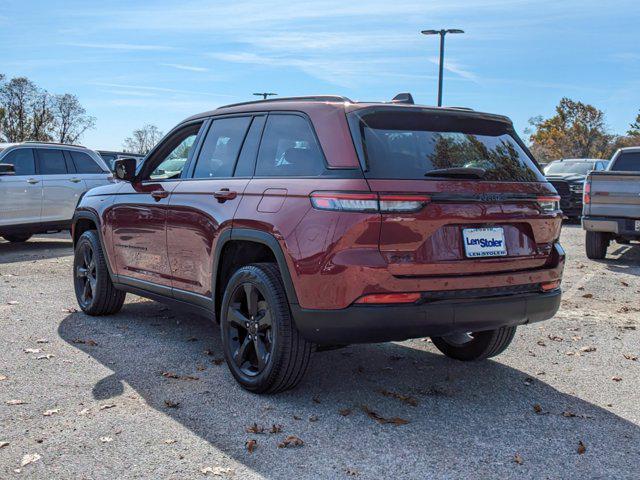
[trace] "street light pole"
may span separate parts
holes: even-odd
[[[464,33],[464,31],[459,29],[443,29],[439,30],[423,30],[421,33],[425,35],[431,35],[440,34],[440,46],[439,69],[438,92],[438,106],[442,106],[443,81],[444,59],[444,51],[445,37],[447,33],[458,34]]]
[[[262,92],[258,93],[253,93],[254,96],[262,96],[264,101],[265,100],[270,96],[274,96],[278,94],[277,93],[265,92]]]

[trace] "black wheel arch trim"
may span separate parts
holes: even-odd
[[[222,251],[225,245],[230,241],[244,240],[259,243],[268,247],[273,253],[279,268],[287,296],[289,304],[298,305],[298,299],[285,257],[284,253],[276,237],[266,232],[247,228],[239,228],[233,227],[222,232],[216,244],[212,274],[212,292],[215,300],[215,295],[217,284],[218,270]]]
[[[74,248],[75,251],[76,242],[75,235],[77,221],[82,219],[91,220],[96,225],[96,229],[102,249],[103,256],[105,257],[107,268],[112,281],[114,284],[118,284],[118,276],[114,274],[111,265],[108,249],[106,248],[102,233],[101,224],[99,217],[96,213],[90,210],[76,210],[72,220],[72,227],[71,231]]]

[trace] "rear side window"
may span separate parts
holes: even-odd
[[[324,158],[308,120],[300,115],[291,115],[273,114],[268,117],[262,140],[258,157],[255,176],[316,176],[323,173],[325,166]]]
[[[369,178],[412,179],[438,178],[439,173],[443,179],[459,179],[464,177],[466,169],[486,181],[531,182],[546,181],[534,162],[520,145],[510,125],[501,121],[465,115],[396,109],[390,110],[361,111],[350,114],[349,122],[357,149],[365,164],[365,176]]]
[[[613,163],[610,170],[613,171],[627,171],[640,172],[640,152],[622,152]]]
[[[193,176],[194,178],[231,177],[233,174],[234,167],[248,128],[251,121],[251,117],[232,117],[214,120],[208,132],[199,155]]]
[[[67,170],[63,153],[61,150],[49,149],[42,149],[37,151],[39,163],[39,174],[44,175],[66,174]]]
[[[1,163],[14,165],[15,171],[15,175],[35,175],[35,160],[32,148],[30,149],[20,148],[9,152],[0,162]]]
[[[88,174],[103,173],[101,167],[87,154],[83,152],[73,151],[69,151],[70,154],[76,169],[76,172],[82,174]]]

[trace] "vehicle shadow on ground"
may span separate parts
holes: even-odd
[[[347,468],[355,469],[365,478],[421,478],[448,476],[454,479],[464,475],[476,478],[545,477],[565,464],[567,477],[624,477],[640,454],[640,428],[615,414],[544,383],[542,375],[533,379],[523,372],[494,361],[471,363],[454,362],[436,353],[430,345],[416,341],[414,349],[407,343],[350,346],[346,349],[315,353],[306,378],[295,391],[263,397],[248,393],[237,386],[224,364],[215,365],[222,356],[218,327],[206,319],[185,315],[151,301],[127,303],[120,314],[110,317],[90,317],[78,312],[67,316],[59,326],[59,335],[73,347],[81,349],[114,373],[97,382],[92,390],[95,400],[123,401],[124,382],[134,389],[148,405],[166,415],[239,462],[267,478],[316,478],[334,472],[331,477],[343,477]],[[255,422],[268,428],[273,424],[283,424],[282,434],[248,434],[243,429]],[[379,424],[362,411],[363,405],[385,418],[399,417],[410,421],[405,425]],[[302,449],[277,449],[276,444],[291,433],[306,441]],[[413,407],[400,399],[383,395],[382,390],[416,398],[418,405]],[[258,450],[250,456],[243,446],[248,438],[258,439]],[[166,379],[162,372],[193,376],[199,380]],[[611,439],[626,438],[626,449],[614,448]],[[588,448],[586,455],[577,454],[578,442],[583,441]],[[526,460],[520,466],[513,461],[516,451]],[[178,408],[168,408],[164,401],[179,403]],[[77,342],[92,338],[98,345]],[[578,417],[564,417],[563,412],[574,412]],[[539,414],[534,411],[534,404],[542,407]],[[512,348],[526,349],[516,343]]]
[[[612,242],[608,250],[606,259],[600,260],[594,260],[605,265],[608,270],[619,273],[623,273],[640,276],[640,244],[623,245]],[[613,256],[617,258],[610,258]]]
[[[0,264],[20,262],[31,260],[36,260],[56,258],[73,254],[73,244],[71,239],[67,237],[66,238],[45,236],[37,236],[25,242],[17,243],[10,243],[0,239]]]

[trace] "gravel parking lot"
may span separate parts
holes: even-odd
[[[562,309],[552,321],[520,328],[511,347],[493,361],[469,365],[444,358],[425,338],[399,343],[354,346],[315,354],[307,377],[295,391],[273,396],[256,396],[239,389],[223,363],[218,328],[208,321],[131,295],[117,316],[91,318],[78,311],[71,284],[72,246],[66,234],[41,236],[21,245],[0,242],[0,349],[0,478],[256,478],[640,478],[640,249],[614,244],[607,261],[591,262],[584,256],[583,233],[578,225],[566,225],[562,240],[568,255]],[[302,446],[277,447],[290,434],[304,441]],[[245,444],[253,439],[257,442],[252,453]]]

